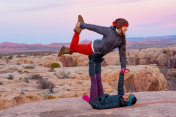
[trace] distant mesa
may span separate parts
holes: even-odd
[[[33,52],[41,52],[45,51],[52,52],[58,52],[62,45],[69,47],[70,45],[71,44],[67,42],[63,43],[52,43],[47,45],[39,44],[30,44],[18,43],[4,42],[0,44],[0,54],[12,54],[16,53]],[[146,37],[135,37],[127,38],[127,50],[136,49],[143,49],[157,47],[161,48],[170,47],[168,46],[176,47],[176,35],[167,35],[169,36],[164,36]],[[93,41],[86,39],[78,43],[85,44],[87,44],[93,42]]]

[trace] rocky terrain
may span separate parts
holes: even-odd
[[[161,73],[164,74],[165,78],[166,78],[168,83],[167,88],[170,90],[176,90],[176,47],[169,47],[167,48],[150,48],[144,49],[138,50],[140,49],[136,49],[129,51],[127,51],[127,65],[147,65],[156,64],[159,68]],[[61,61],[63,66],[67,67],[68,66],[72,66],[72,62],[76,62],[78,66],[84,66],[88,64],[87,56],[78,54],[75,54],[71,56],[70,55],[62,56],[63,57],[59,58],[59,61]],[[109,65],[120,65],[118,51],[113,51],[115,52],[111,52],[111,53],[104,56],[105,60],[103,61],[102,65],[106,66]]]
[[[26,103],[31,102],[42,100],[52,99],[59,98],[76,97],[80,97],[84,94],[88,94],[89,96],[90,81],[88,73],[88,66],[80,67],[56,68],[51,72],[49,68],[41,67],[37,67],[34,69],[26,69],[20,65],[18,67],[11,65],[6,65],[1,71],[0,80],[2,84],[0,86],[0,94],[1,92],[0,101],[0,109],[2,109]],[[163,74],[161,74],[157,66],[153,65],[140,65],[136,66],[130,66],[131,72],[125,74],[125,92],[152,91],[156,91],[165,90],[167,83],[165,78]],[[102,67],[102,79],[105,93],[117,93],[117,83],[120,70],[120,66],[110,66]],[[53,85],[53,89],[51,91],[50,86],[45,86],[51,84]],[[43,82],[39,82],[40,77],[45,80]],[[8,70],[8,73],[4,72]]]
[[[97,110],[92,108],[87,102],[83,101],[80,97],[68,98],[62,98],[50,100],[40,101],[32,103],[28,103],[23,105],[13,107],[0,111],[0,116],[5,117],[57,117],[175,117],[176,115],[176,92],[174,91],[154,91],[152,92],[138,92],[133,94],[135,94],[137,98],[137,102],[135,105],[126,107],[117,108],[101,110]]]
[[[56,54],[52,53],[46,54],[40,54],[36,55],[32,54],[6,55],[0,56],[0,110],[7,108],[19,105],[26,103],[44,100],[60,98],[76,97],[80,97],[84,94],[89,94],[90,82],[88,71],[88,57],[82,54],[65,55],[58,58]],[[161,91],[162,90],[175,90],[176,88],[175,84],[176,80],[176,69],[175,71],[176,63],[176,48],[172,47],[173,48],[151,48],[139,50],[135,50],[127,51],[127,67],[132,71],[125,74],[125,91],[128,92]],[[120,67],[119,56],[118,51],[114,51],[104,56],[105,60],[102,62],[102,79],[105,93],[116,93],[118,77],[120,71]],[[59,64],[58,68],[52,68],[53,63]]]

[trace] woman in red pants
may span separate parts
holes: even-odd
[[[95,25],[91,24],[84,23],[84,21],[81,15],[78,16],[78,21],[75,28],[74,29],[75,34],[74,35],[72,41],[70,45],[70,48],[63,46],[62,47],[58,55],[59,57],[64,54],[71,54],[75,52],[87,55],[96,54],[97,56],[101,56],[101,57],[107,54],[108,53],[113,52],[111,51],[117,48],[119,49],[120,60],[121,64],[121,70],[126,71],[130,71],[130,70],[126,68],[126,39],[125,34],[129,25],[128,21],[122,18],[119,18],[112,22],[113,26],[108,27]],[[104,36],[103,37],[102,39],[97,39],[92,42],[88,44],[79,44],[79,35],[82,30],[83,29],[88,29],[88,30],[96,32]]]

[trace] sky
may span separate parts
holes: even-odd
[[[112,0],[0,0],[0,43],[4,42],[25,43],[30,44],[39,43],[43,44],[56,43],[71,42],[74,33],[73,30],[77,21],[77,17],[80,13],[83,16],[85,23],[94,24],[108,27],[112,25],[112,21],[118,18],[125,18],[129,23],[129,27],[126,33],[127,38],[134,37],[160,36],[171,35],[176,35],[176,9],[175,11],[176,0]],[[83,30],[80,35],[80,41],[87,39],[90,40],[101,39],[103,36],[96,33],[88,30]]]

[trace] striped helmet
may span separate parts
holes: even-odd
[[[114,21],[113,21],[112,25],[115,26],[117,27],[115,28],[120,28],[124,26],[129,26],[129,24],[127,20],[123,18],[119,18],[117,19]]]

